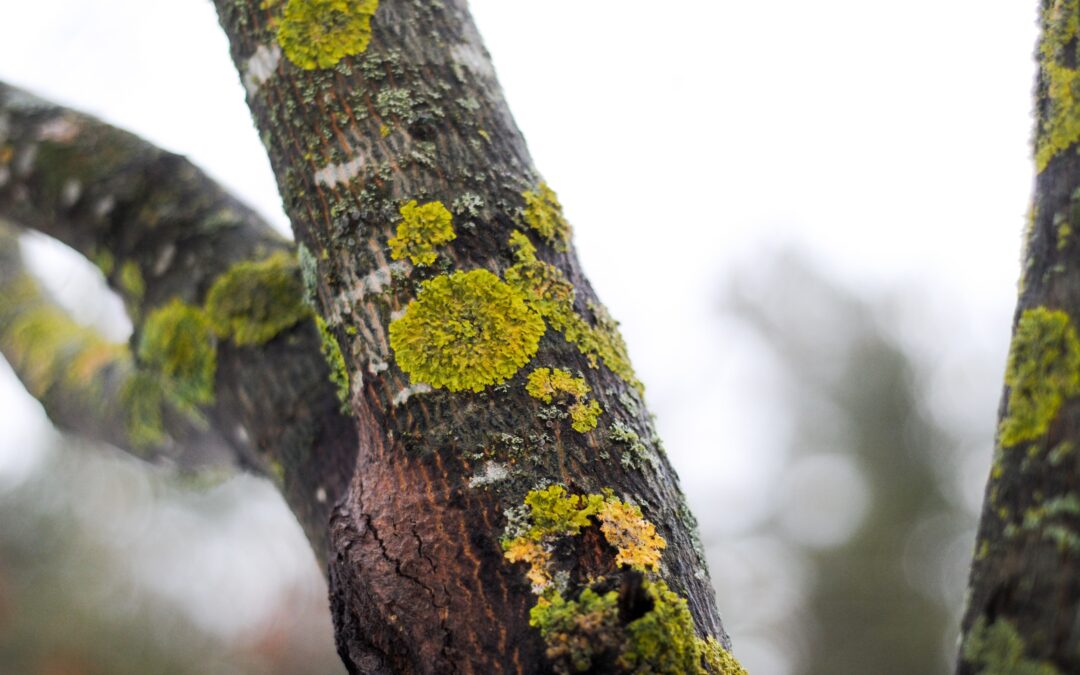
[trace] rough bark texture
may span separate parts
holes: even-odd
[[[277,36],[298,3],[217,0],[216,4],[298,241],[317,268],[316,304],[343,351],[351,381],[350,405],[360,437],[355,471],[331,518],[330,582],[339,651],[352,673],[550,672],[540,631],[529,626],[529,608],[536,603],[523,563],[508,562],[501,543],[513,512],[532,490],[559,483],[575,494],[612,494],[638,505],[666,542],[658,574],[688,603],[697,632],[727,645],[693,522],[631,374],[614,359],[591,359],[550,320],[535,356],[504,382],[458,391],[428,386],[405,373],[390,345],[389,326],[411,308],[428,283],[459,271],[485,269],[503,279],[520,259],[509,242],[513,232],[522,232],[574,290],[573,311],[591,330],[614,331],[567,244],[529,227],[530,198],[551,204],[503,99],[487,55],[462,0],[439,2],[388,0],[378,3],[365,51],[336,60],[315,54],[322,68],[302,69],[303,55],[283,53]],[[440,247],[433,265],[393,259],[389,245],[412,199],[423,205],[438,201],[452,213],[456,239]],[[529,396],[525,378],[537,367],[561,368],[584,376],[603,412],[595,430],[574,431],[564,409]],[[640,587],[631,572],[616,567],[613,548],[593,528],[554,550],[554,563],[570,575],[568,589],[581,589],[592,578],[622,579],[624,602]],[[345,2],[352,9],[374,3]]]
[[[182,157],[159,150],[130,134],[0,83],[0,217],[55,237],[100,265],[111,287],[123,297],[135,327],[130,350],[117,351],[115,362],[91,361],[87,377],[77,382],[71,376],[71,336],[84,335],[38,290],[29,301],[14,306],[13,282],[33,285],[20,271],[14,241],[8,237],[0,270],[6,302],[0,348],[58,426],[82,435],[102,439],[142,456],[169,459],[183,465],[201,465],[209,454],[227,454],[235,464],[276,478],[320,560],[326,561],[326,525],[331,507],[354,463],[356,441],[353,423],[340,412],[315,325],[308,317],[258,345],[238,345],[234,339],[212,338],[216,367],[212,401],[193,416],[162,401],[160,437],[138,438],[151,397],[144,390],[129,387],[140,372],[157,385],[162,376],[133,361],[147,317],[176,299],[201,306],[214,282],[240,263],[261,260],[276,251],[291,251],[291,246],[260,219]],[[69,335],[69,342],[53,355],[46,380],[34,383],[29,377],[50,355],[24,350],[35,359],[20,357],[20,344],[41,339],[28,330],[14,331],[40,306],[50,307],[56,321],[51,326],[38,321],[29,327]],[[301,303],[298,281],[292,304]],[[285,272],[298,276],[295,263]],[[107,405],[87,405],[90,399]]]
[[[1080,452],[1080,346],[1076,331],[1080,310],[1080,242],[1080,156],[1075,147],[1080,138],[1080,109],[1076,92],[1078,31],[1080,27],[1080,4],[1075,0],[1042,0],[1042,33],[1038,54],[1040,67],[1036,92],[1036,182],[1016,316],[994,458],[977,541],[957,673],[1080,673]]]

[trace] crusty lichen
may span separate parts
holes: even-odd
[[[569,406],[568,411],[574,430],[583,433],[596,429],[598,418],[603,411],[598,401],[586,399],[590,388],[583,378],[574,376],[563,369],[537,368],[530,373],[526,385],[526,389],[530,396],[549,404],[572,396],[575,402]]]
[[[481,391],[487,386],[500,383],[511,377],[536,354],[545,326],[540,316],[526,305],[521,293],[487,270],[480,269],[438,276],[423,283],[415,299],[409,303],[404,314],[389,325],[390,343],[398,364],[414,382],[455,391]]]
[[[1049,662],[1041,662],[1025,657],[1025,641],[1011,622],[1003,618],[999,618],[988,626],[986,617],[979,617],[967,636],[963,643],[962,652],[963,659],[979,668],[978,672],[982,675],[1059,675],[1059,670]]]
[[[298,323],[311,313],[303,299],[304,291],[296,259],[287,253],[280,251],[259,262],[244,261],[237,263],[217,278],[207,294],[205,309],[219,338],[231,338],[238,346],[263,345],[286,329]]]
[[[142,326],[137,352],[139,366],[156,375],[168,401],[183,411],[194,412],[198,406],[210,403],[214,400],[214,380],[216,369],[216,343],[210,320],[202,309],[187,304],[178,298],[173,300],[151,312]]]
[[[1036,129],[1035,158],[1037,171],[1042,172],[1054,157],[1080,141],[1080,97],[1076,94],[1080,83],[1080,72],[1075,61],[1075,44],[1080,33],[1080,0],[1057,0],[1046,5],[1042,13],[1042,35],[1039,46],[1040,77],[1038,93],[1039,115]]]
[[[371,39],[371,20],[378,8],[378,0],[288,0],[278,30],[278,41],[289,60],[298,67],[308,70],[330,68],[346,57],[365,52]]]
[[[1005,380],[1010,389],[1007,410],[998,432],[1001,447],[1007,447],[1042,436],[1056,417],[1065,399],[1080,394],[1080,341],[1067,313],[1042,307],[1037,307],[1023,311],[1016,329],[1009,354]]]
[[[598,509],[596,515],[601,524],[601,530],[608,542],[617,549],[616,564],[643,571],[656,569],[666,545],[665,540],[657,534],[655,526],[643,517],[639,507],[608,497]]]
[[[568,411],[571,421],[571,428],[580,433],[585,433],[594,430],[597,426],[599,417],[603,411],[598,401],[594,400],[576,402],[569,407]]]
[[[414,200],[408,202],[399,209],[403,219],[396,230],[396,236],[390,239],[391,257],[397,261],[407,257],[415,265],[431,265],[437,259],[436,248],[457,238],[452,223],[452,215],[441,202],[436,201],[420,205]]]
[[[535,191],[525,191],[522,195],[525,201],[525,207],[523,211],[523,218],[526,224],[550,243],[564,250],[570,235],[570,226],[563,215],[561,205],[558,200],[556,194],[545,182],[541,182]]]

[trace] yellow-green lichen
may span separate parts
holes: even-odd
[[[1055,156],[1080,141],[1080,73],[1075,62],[1075,44],[1080,33],[1080,0],[1056,0],[1047,4],[1042,13],[1042,34],[1038,52],[1040,64],[1039,107],[1035,146],[1036,170],[1041,173]]]
[[[316,314],[315,321],[321,340],[321,351],[330,369],[330,381],[335,385],[337,396],[341,405],[342,413],[349,413],[350,389],[350,378],[344,357],[337,340],[324,320]]]
[[[415,382],[455,391],[481,391],[487,386],[500,383],[511,377],[536,354],[545,326],[540,316],[526,305],[521,293],[487,270],[480,269],[438,276],[423,283],[415,299],[408,305],[404,314],[389,325],[390,343],[399,366]]]
[[[988,627],[986,617],[979,617],[967,636],[963,643],[962,654],[964,660],[975,665],[981,675],[1059,675],[1059,670],[1049,662],[1039,661],[1025,657],[1025,642],[1013,624],[1004,618],[999,618]]]
[[[1042,307],[1024,310],[1018,323],[1009,354],[1005,380],[1010,389],[1006,414],[1001,423],[999,434],[1000,446],[1007,447],[1042,436],[1056,417],[1065,399],[1080,394],[1080,341],[1067,313]]]
[[[298,67],[309,70],[330,68],[346,57],[365,52],[371,39],[371,20],[378,8],[378,0],[288,0],[278,30],[278,41],[289,60]]]
[[[143,299],[145,292],[145,281],[138,265],[133,261],[126,261],[121,267],[120,271],[119,282],[120,287],[130,301],[137,303]]]
[[[523,216],[525,223],[550,243],[564,249],[570,236],[570,226],[562,214],[562,208],[554,191],[545,183],[541,182],[535,191],[527,191],[522,194],[525,201]]]
[[[452,215],[441,202],[437,201],[420,205],[414,200],[408,202],[399,209],[403,220],[396,230],[396,236],[389,240],[392,258],[399,261],[407,256],[414,265],[429,265],[435,262],[437,255],[435,249],[455,239],[456,235],[452,225]]]
[[[566,370],[545,368],[537,368],[532,371],[527,380],[526,389],[530,396],[549,404],[556,398],[566,394],[579,399],[584,397],[589,393],[590,388],[583,378],[575,377]]]
[[[575,289],[558,268],[537,259],[535,255],[536,249],[524,234],[514,231],[509,241],[518,262],[505,272],[506,282],[518,290],[529,304],[556,330],[562,333],[565,339],[576,346],[581,353],[587,357],[592,367],[597,367],[601,361],[622,380],[642,392],[643,386],[636,376],[631,365],[625,344],[615,323],[601,305],[591,306],[596,319],[593,326],[574,310]]]
[[[549,585],[552,577],[550,566],[550,550],[555,541],[562,537],[578,535],[596,519],[607,542],[616,549],[616,564],[644,572],[654,570],[667,543],[657,533],[654,525],[643,517],[638,507],[619,500],[610,493],[582,495],[569,494],[562,485],[552,485],[544,489],[529,491],[524,500],[527,510],[525,521],[512,536],[505,537],[502,542],[505,558],[511,562],[524,562],[530,565],[528,575],[535,588],[542,590]]]
[[[140,367],[157,376],[167,399],[181,410],[193,411],[199,406],[214,401],[214,380],[216,369],[216,344],[210,320],[202,309],[186,304],[177,298],[150,313],[143,325],[137,352]]]
[[[304,290],[295,258],[286,252],[278,252],[259,262],[239,262],[217,278],[207,294],[206,310],[215,331],[220,338],[230,338],[238,345],[244,346],[264,344],[286,329],[298,323],[309,315],[310,310],[303,300]]]
[[[563,399],[569,396],[575,399],[568,410],[574,430],[583,433],[596,429],[598,417],[603,411],[599,403],[586,398],[591,389],[583,378],[574,376],[563,369],[537,368],[530,373],[526,385],[526,389],[530,396],[549,404],[558,399]]]
[[[581,433],[585,433],[596,428],[599,417],[603,411],[599,403],[595,400],[579,401],[572,404],[568,410],[571,420],[571,428]]]
[[[583,590],[576,600],[567,600],[557,592],[541,598],[530,612],[530,625],[539,630],[546,643],[546,654],[556,673],[598,672],[695,675],[747,675],[739,662],[712,637],[704,640],[697,636],[686,600],[678,596],[662,581],[644,581],[642,587],[651,607],[641,616],[625,623],[620,614],[619,592],[611,591],[601,594],[590,588]]]

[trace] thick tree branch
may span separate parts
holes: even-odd
[[[135,327],[131,344],[137,393],[129,398],[127,421],[111,431],[119,448],[173,445],[175,430],[204,419],[208,429],[232,446],[240,464],[277,479],[320,559],[326,559],[326,529],[331,506],[351,473],[357,436],[337,397],[322,350],[322,340],[304,304],[300,275],[291,246],[261,219],[185,160],[88,116],[54,105],[0,82],[0,216],[58,238],[100,266],[112,288],[123,297]]]
[[[218,434],[185,418],[173,416],[161,421],[168,429],[167,439],[140,444],[132,444],[129,432],[137,390],[134,361],[127,345],[109,342],[92,329],[77,323],[49,297],[22,264],[16,228],[0,222],[0,350],[28,391],[41,402],[51,420],[61,429],[80,436],[108,443],[148,460],[165,461],[192,468],[229,463],[233,451]]]

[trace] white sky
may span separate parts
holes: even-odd
[[[576,232],[577,248],[596,290],[622,325],[668,446],[692,497],[710,490],[732,496],[716,509],[738,512],[744,496],[772,478],[771,458],[759,448],[770,411],[747,409],[744,384],[752,375],[730,352],[738,339],[716,315],[718,285],[726,271],[768,242],[793,240],[812,252],[838,278],[870,291],[913,282],[925,289],[927,305],[940,314],[942,298],[956,302],[995,346],[1006,342],[1032,173],[1028,143],[1037,3],[1012,0],[914,0],[888,4],[851,0],[773,0],[769,2],[678,0],[473,0],[471,4],[509,100],[541,171],[558,192]],[[284,227],[279,199],[209,1],[119,0],[1,0],[0,78],[87,110],[189,157]],[[712,530],[709,512],[698,516]]]

